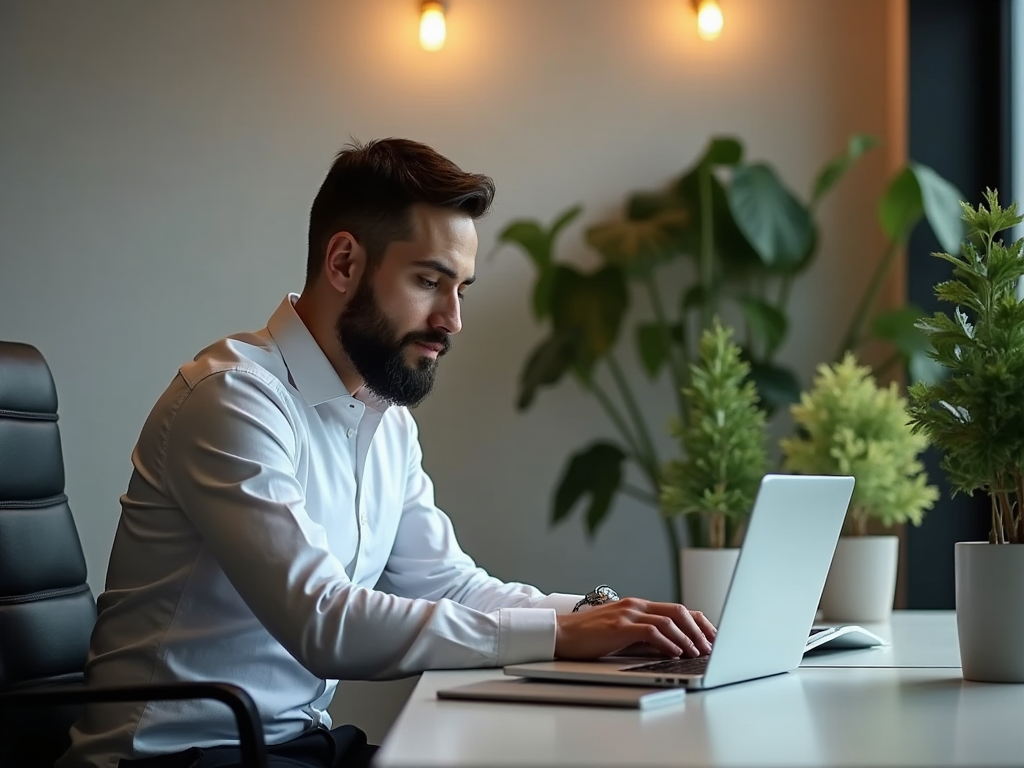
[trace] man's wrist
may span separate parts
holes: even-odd
[[[607,585],[600,585],[593,590],[585,595],[576,605],[573,609],[573,612],[578,612],[589,609],[596,606],[619,600],[618,594]]]

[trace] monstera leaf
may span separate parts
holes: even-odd
[[[617,446],[606,442],[597,442],[574,454],[570,459],[556,491],[551,523],[555,524],[567,517],[580,500],[589,497],[589,502],[585,516],[587,534],[592,538],[610,510],[612,501],[621,484],[622,474],[622,464],[627,455]]]
[[[582,213],[582,206],[574,206],[564,212],[546,229],[538,222],[531,220],[516,220],[507,225],[498,236],[498,243],[516,244],[525,251],[537,268],[538,276],[533,295],[533,308],[535,317],[539,320],[551,314],[551,290],[554,279],[554,242],[563,229]]]
[[[551,295],[553,312],[552,316],[555,333],[563,338],[576,340],[575,368],[584,379],[588,379],[595,360],[609,353],[617,340],[623,317],[628,307],[629,299],[626,281],[623,271],[615,266],[609,265],[593,273],[585,274],[567,266],[559,265],[555,269]]]

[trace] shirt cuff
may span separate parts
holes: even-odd
[[[577,604],[583,599],[584,595],[577,595],[561,593],[552,593],[547,595],[537,602],[533,607],[540,608],[551,608],[555,610],[556,614],[566,614],[571,613]]]
[[[504,608],[499,610],[499,634],[497,666],[538,661],[551,661],[554,657],[557,623],[555,610],[540,608]]]

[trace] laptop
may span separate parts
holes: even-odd
[[[818,604],[854,487],[853,476],[769,475],[762,479],[723,607],[712,652],[708,656],[654,661],[608,657],[587,662],[559,661],[517,664],[504,667],[506,675],[538,679],[666,687],[683,686],[692,690],[706,689],[787,672],[799,666],[808,643]]]

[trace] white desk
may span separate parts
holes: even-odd
[[[918,664],[923,660],[949,661],[950,641],[956,649],[955,619],[952,614],[895,615],[891,628],[894,647],[890,650],[836,653],[827,667],[820,656],[793,673],[687,695],[685,703],[647,712],[564,706],[437,701],[436,689],[501,675],[499,670],[426,673],[378,753],[378,768],[500,768],[554,766],[924,766],[957,765],[984,766],[1024,764],[1024,686],[964,683],[958,667],[892,666],[896,659]],[[934,630],[935,646],[924,629]]]
[[[808,654],[801,666],[823,666],[955,668],[960,668],[959,647],[954,613],[950,611],[899,611],[894,614],[893,622],[884,624],[863,624],[865,628],[889,641],[890,645],[872,649],[840,652],[826,651]]]

